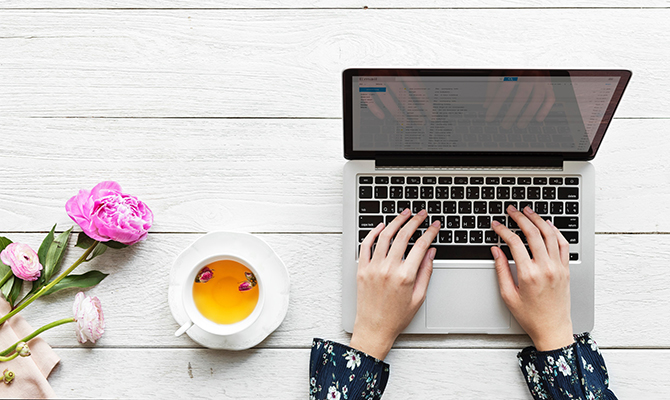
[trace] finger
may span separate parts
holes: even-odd
[[[510,205],[507,210],[510,217],[515,221],[526,237],[530,250],[533,254],[533,258],[544,261],[548,260],[549,257],[547,251],[544,241],[538,229],[524,214],[517,210],[514,206]]]
[[[519,87],[510,107],[507,112],[501,124],[504,129],[510,129],[513,125],[522,109],[525,105],[532,92],[533,84],[529,82],[522,82]]]
[[[436,248],[431,248],[426,253],[418,269],[414,288],[413,297],[414,303],[417,308],[424,302],[433,269],[433,262],[436,252]]]
[[[494,96],[486,114],[485,122],[490,122],[494,121],[507,98],[511,93],[517,82],[511,81],[505,81],[500,84],[498,89]]]
[[[409,208],[406,208],[397,216],[394,219],[386,228],[382,230],[377,241],[375,251],[372,257],[373,260],[386,257],[391,241],[398,231],[409,218],[411,213]]]
[[[439,220],[435,220],[415,243],[406,258],[405,264],[410,271],[410,273],[415,273],[426,253],[429,249],[432,242],[438,234],[441,224]]]
[[[420,114],[420,109],[419,105],[415,102],[411,95],[409,90],[407,90],[407,85],[403,83],[397,82],[391,82],[387,84],[391,89],[400,103],[400,106],[403,107],[405,114],[410,121],[416,123],[420,121],[422,117]]]
[[[560,259],[558,240],[555,230],[551,226],[529,207],[527,205],[523,211],[524,215],[537,227],[543,237],[547,252],[550,258],[555,259]]]
[[[380,119],[384,119],[385,115],[383,111],[377,104],[372,96],[372,94],[365,94],[361,96],[363,101],[367,104],[368,108],[376,117]]]
[[[359,257],[359,266],[361,266],[361,262],[364,262],[365,264],[369,263],[370,259],[372,245],[373,245],[375,240],[384,227],[384,223],[381,222],[373,229],[368,233],[361,244],[361,247]]]
[[[549,83],[545,83],[545,99],[543,104],[541,108],[538,112],[535,119],[539,122],[543,122],[546,117],[553,106],[556,100],[552,85]]]
[[[559,229],[554,226],[551,221],[547,221],[548,225],[549,223],[556,233],[558,241],[560,255],[561,263],[569,269],[569,243],[567,240],[562,234]]]
[[[545,97],[545,86],[541,84],[535,84],[533,87],[532,97],[526,109],[522,115],[517,122],[517,126],[522,129],[526,128],[541,106]]]
[[[509,247],[515,262],[516,262],[518,271],[520,264],[525,265],[530,261],[530,257],[521,239],[514,233],[505,226],[494,220],[491,224],[493,229],[505,242]]]
[[[409,240],[419,226],[427,216],[427,211],[423,209],[407,222],[399,231],[394,240],[388,253],[388,257],[397,260],[401,260],[404,255]]]
[[[501,296],[509,308],[515,303],[518,298],[518,289],[515,283],[510,269],[508,260],[505,254],[500,248],[494,246],[490,249],[494,258],[494,262],[498,280]]]

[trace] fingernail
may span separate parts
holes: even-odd
[[[434,260],[436,254],[436,250],[435,248],[431,248],[429,251],[429,258],[432,260]]]
[[[519,211],[512,205],[509,205],[508,208],[509,211],[511,208],[511,212]]]
[[[425,216],[427,213],[428,212],[424,209],[422,209],[418,214],[418,215]]]
[[[432,225],[433,226],[438,228],[441,227],[441,221],[439,220],[437,220],[433,222]]]
[[[495,220],[494,219],[491,223],[492,226],[495,227],[499,225],[501,225],[501,223],[499,221]]]
[[[551,220],[546,220],[546,221],[550,226],[554,227],[554,225]]]
[[[534,213],[534,209],[533,211],[529,206],[527,206],[524,208],[524,212],[525,211],[530,214],[533,214]]]
[[[492,247],[491,250],[492,254],[494,258],[494,259],[498,259],[500,255],[499,254],[499,249],[496,247]]]
[[[409,208],[405,208],[401,213],[401,214],[406,216],[407,215],[410,213],[410,209]]]

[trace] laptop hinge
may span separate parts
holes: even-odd
[[[495,156],[487,155],[485,156],[411,156],[377,156],[375,159],[375,167],[381,169],[415,168],[446,169],[462,169],[466,168],[471,169],[504,169],[527,168],[550,169],[563,169],[563,156]]]

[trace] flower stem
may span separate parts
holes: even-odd
[[[17,357],[20,354],[17,352],[15,352],[11,355],[6,357],[0,356],[0,362],[4,362],[9,361]]]
[[[61,325],[72,322],[76,322],[74,318],[70,317],[71,318],[66,318],[47,324],[31,333],[31,334],[21,339],[0,353],[0,361],[3,361],[1,356],[5,356],[15,350],[16,346],[21,342],[27,342],[34,338],[45,331],[55,327]]]
[[[23,309],[35,300],[40,297],[54,286],[64,278],[70,273],[78,266],[83,263],[94,249],[100,242],[96,240],[70,267],[51,282],[47,285],[43,287],[36,293],[22,304],[4,316],[0,318],[0,325],[13,316],[17,314]]]
[[[0,287],[1,287],[10,279],[13,274],[12,270],[10,269],[4,277],[0,281]]]

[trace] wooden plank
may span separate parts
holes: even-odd
[[[127,192],[137,196],[149,204],[157,217],[152,232],[203,232],[220,229],[262,232],[341,232],[343,151],[342,150],[342,120],[92,119],[38,119],[0,118],[0,141],[2,145],[3,172],[0,176],[0,231],[46,231],[55,222],[65,225],[72,224],[64,211],[64,203],[80,189],[91,189],[99,180],[117,180]],[[666,134],[670,120],[619,120],[613,122],[594,163],[597,170],[596,232],[670,232],[670,203],[665,200],[670,196],[670,160],[665,155],[665,149],[670,148],[670,137]],[[641,205],[653,205],[652,212],[639,213]]]
[[[59,398],[164,398],[289,399],[306,398],[309,385],[309,350],[252,350],[238,353],[232,352],[200,350],[112,349],[56,349],[62,360],[49,380]],[[388,358],[392,371],[383,399],[404,399],[421,397],[469,399],[496,398],[527,400],[531,398],[517,363],[515,350],[488,350],[474,349],[452,350],[405,350],[392,350]],[[619,398],[667,399],[670,394],[670,385],[661,372],[670,360],[670,350],[604,350],[603,354],[610,375],[611,387]]]
[[[668,75],[670,59],[658,56],[657,49],[667,48],[669,34],[664,22],[670,19],[670,9],[532,9],[318,10],[1,10],[0,47],[3,57],[0,67],[0,114],[7,116],[202,117],[341,117],[341,70],[354,66],[409,66],[502,68],[631,68],[636,75],[616,115],[630,117],[668,117],[664,93],[670,92],[670,81],[661,78]]]
[[[667,235],[597,235],[596,262],[596,322],[593,334],[602,347],[670,347],[670,306],[667,301],[670,296],[670,276],[666,273],[670,247]],[[200,236],[192,234],[152,234],[147,241],[126,250],[110,250],[87,265],[79,267],[77,274],[92,268],[110,274],[103,282],[88,292],[101,298],[107,323],[106,333],[95,347],[196,347],[200,346],[185,336],[176,339],[173,334],[178,327],[170,312],[167,300],[169,273],[173,261],[182,250]],[[341,328],[341,235],[297,234],[259,234],[277,253],[289,270],[291,285],[289,312],[282,325],[258,347],[265,348],[290,347],[305,348],[315,336],[349,343],[349,336]],[[521,348],[531,343],[524,335],[405,335],[395,344],[399,347],[452,348],[470,347]],[[52,295],[29,306],[22,313],[35,328],[70,315],[75,291],[69,290]],[[44,333],[45,339],[54,346],[78,346],[71,327],[63,326]],[[36,234],[0,234],[37,248],[43,236]],[[83,251],[77,247],[68,251],[65,266],[74,261]]]

